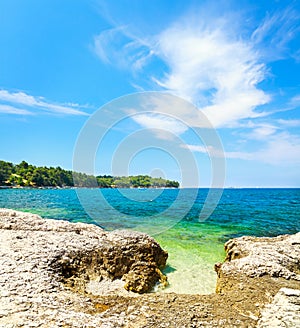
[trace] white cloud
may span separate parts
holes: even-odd
[[[67,115],[85,115],[89,115],[79,109],[79,105],[75,104],[71,104],[65,105],[57,104],[46,101],[41,97],[35,97],[27,94],[23,92],[17,92],[13,93],[6,90],[0,90],[0,100],[3,111],[6,105],[6,113],[25,115],[35,114],[37,109],[53,113]],[[14,106],[16,105],[26,107],[21,109]],[[8,110],[10,106],[11,110]],[[14,110],[11,109],[14,108]]]
[[[169,69],[159,77],[149,76],[149,80],[153,81],[156,85],[193,103],[205,114],[215,127],[231,126],[241,119],[257,117],[261,114],[256,111],[257,107],[268,103],[272,98],[257,86],[267,75],[266,66],[262,63],[259,52],[255,47],[256,42],[249,40],[244,40],[233,32],[231,21],[216,19],[205,19],[200,15],[197,19],[190,17],[181,20],[158,35],[142,39],[136,37],[129,33],[127,27],[117,27],[103,32],[94,38],[94,50],[102,61],[135,71],[143,68],[154,57],[158,58]]]
[[[224,24],[220,27],[216,21],[211,21],[209,26],[185,26],[180,23],[162,33],[159,39],[160,55],[165,61],[169,67],[170,72],[163,78],[159,80],[159,84],[172,92],[189,100],[198,106],[209,119],[215,127],[230,125],[244,118],[254,117],[258,114],[254,110],[259,106],[270,102],[270,96],[258,88],[258,84],[266,77],[266,67],[261,62],[258,54],[250,43],[242,40],[231,34],[230,29]]]
[[[23,115],[33,115],[33,113],[27,110],[14,107],[13,106],[0,104],[0,113],[6,114]]]
[[[152,131],[157,135],[163,139],[170,138],[170,133],[178,136],[182,134],[192,127],[195,126],[207,129],[213,128],[212,126],[205,116],[195,106],[183,99],[168,93],[158,92],[148,92],[135,95],[136,103],[134,108],[123,108],[124,111],[137,123],[143,127],[149,129],[157,129],[161,132]],[[166,134],[162,132],[166,130]]]
[[[107,61],[105,56],[112,58],[111,63],[120,62],[122,67],[134,71],[145,68],[142,72],[147,80],[153,82],[152,88],[167,91],[188,100],[199,108],[198,114],[188,106],[179,106],[171,101],[167,104],[161,99],[148,111],[166,113],[182,120],[188,127],[204,127],[200,113],[204,113],[214,127],[241,128],[238,134],[244,138],[244,142],[255,148],[260,142],[259,150],[248,152],[242,150],[225,152],[226,157],[247,160],[255,160],[272,164],[299,163],[299,138],[283,131],[289,128],[299,126],[299,120],[266,120],[267,116],[297,108],[300,104],[300,96],[297,95],[281,109],[274,110],[271,106],[264,106],[272,102],[272,96],[264,91],[262,82],[272,75],[267,65],[272,61],[290,57],[299,57],[299,52],[292,53],[289,48],[289,43],[299,32],[299,14],[289,8],[267,15],[259,25],[246,25],[255,17],[242,18],[227,12],[221,17],[212,17],[211,12],[205,11],[187,15],[164,30],[160,34],[142,39],[129,33],[129,27],[105,33],[99,36],[99,57]],[[135,121],[145,127],[167,127],[180,134],[185,132],[159,116],[145,115]],[[159,70],[150,75],[145,65],[153,58],[160,61]],[[202,146],[190,145],[192,151],[207,152]],[[209,152],[215,156],[222,155],[210,147]],[[123,32],[121,42],[117,40]],[[117,38],[116,47],[112,46]],[[97,46],[95,41],[95,48],[97,53]]]
[[[260,50],[263,56],[268,60],[276,60],[284,58],[289,56],[293,57],[297,57],[297,53],[288,52],[288,43],[296,36],[300,29],[299,19],[300,19],[299,13],[294,10],[291,6],[289,6],[282,10],[276,12],[272,14],[267,13],[266,17],[262,21],[260,25],[256,28],[252,34],[251,38],[254,43],[260,46]]]
[[[190,114],[187,116],[192,116],[192,112],[197,113],[197,111],[194,106],[180,98],[174,96],[167,93],[146,93],[138,94],[135,98],[137,103],[134,108],[124,108],[123,110],[137,123],[141,126],[147,129],[153,129],[153,132],[159,137],[163,139],[170,139],[172,134],[177,136],[182,134],[189,129],[189,123],[182,114],[182,111]]]
[[[106,30],[94,37],[93,49],[96,54],[103,62],[107,64],[111,64],[121,68],[129,69],[132,71],[140,70],[148,61],[152,57],[154,53],[152,49],[147,44],[146,40],[142,40],[135,37],[133,38],[127,34],[126,26],[122,26]]]
[[[164,115],[158,114],[140,114],[132,116],[133,120],[142,126],[148,129],[158,129],[162,131],[160,132],[167,131],[176,135],[184,133],[184,132],[189,128],[183,124],[183,123],[170,117],[168,117]]]
[[[115,40],[115,36],[118,35],[122,35],[119,33],[120,29],[121,28],[115,28],[107,30],[106,30],[102,32],[98,35],[94,37],[94,48],[95,52],[100,59],[104,62],[107,63],[111,63],[111,58],[109,58],[109,48]]]
[[[300,137],[292,135],[286,133],[282,133],[277,135],[273,138],[267,143],[266,147],[256,153],[257,159],[267,163],[274,164],[300,164]]]
[[[273,165],[300,165],[300,137],[286,133],[279,133],[269,138],[265,143],[259,150],[250,152],[242,151],[227,151],[223,152],[214,148],[210,146],[207,147],[199,145],[188,145],[184,146],[195,152],[206,153],[210,155],[210,156],[221,157],[225,156],[226,159],[238,159],[262,162]]]
[[[277,121],[279,125],[286,127],[296,127],[300,126],[300,120],[298,119],[292,119],[288,120],[284,119],[278,119]]]
[[[184,148],[186,148],[192,151],[193,152],[197,152],[205,154],[208,154],[213,157],[225,157],[225,153],[224,153],[223,149],[217,149],[212,146],[208,145],[209,146],[197,145],[193,145],[185,144],[181,146]]]
[[[264,140],[277,132],[278,128],[275,125],[263,123],[256,125],[253,129],[247,136],[248,136],[248,139],[260,140]]]
[[[300,95],[296,95],[290,99],[289,104],[292,106],[296,107],[300,106]]]

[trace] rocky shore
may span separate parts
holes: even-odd
[[[300,234],[270,238],[243,237],[230,240],[225,245],[227,256],[224,262],[215,266],[218,277],[215,295],[185,295],[149,293],[156,284],[167,285],[167,280],[161,271],[167,260],[167,254],[154,239],[142,233],[127,231],[106,232],[94,225],[53,220],[45,220],[36,215],[10,210],[0,209],[0,327],[131,327],[177,327],[300,327]]]

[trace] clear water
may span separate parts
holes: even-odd
[[[267,236],[274,236],[287,233],[291,234],[300,231],[300,189],[225,189],[218,205],[209,219],[203,222],[199,221],[199,215],[208,193],[208,189],[184,189],[180,191],[182,197],[178,198],[179,190],[170,189],[162,190],[149,189],[144,190],[134,189],[120,191],[113,189],[40,189],[2,189],[0,193],[0,207],[10,208],[35,213],[47,218],[64,219],[73,222],[83,222],[96,224],[107,230],[121,229],[125,228],[143,231],[152,235],[169,254],[168,265],[165,272],[171,285],[163,292],[192,293],[206,294],[214,291],[216,279],[216,275],[213,268],[215,263],[224,260],[223,245],[228,239],[244,235]],[[188,203],[194,205],[189,209]],[[172,210],[168,211],[172,204]],[[78,194],[82,202],[79,201]]]

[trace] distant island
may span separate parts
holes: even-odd
[[[180,184],[176,181],[167,180],[162,178],[154,178],[147,175],[127,176],[110,176],[112,175],[95,176],[63,169],[59,167],[38,167],[27,163],[26,161],[16,164],[0,160],[0,187],[29,187],[33,188],[48,187],[64,188],[65,187],[88,187],[111,188],[178,188]]]

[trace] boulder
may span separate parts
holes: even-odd
[[[298,327],[300,318],[299,316],[300,292],[300,233],[292,235],[281,235],[277,237],[270,238],[264,237],[259,238],[246,236],[229,240],[225,245],[225,250],[227,254],[224,263],[219,263],[215,265],[215,269],[218,275],[216,290],[218,294],[230,296],[231,299],[239,300],[235,305],[237,310],[246,314],[253,318],[257,321],[257,327]]]
[[[263,237],[259,238],[246,236],[230,240],[225,245],[226,256],[224,264],[216,264],[215,268],[218,275],[217,292],[223,292],[231,290],[233,280],[247,280],[262,277],[271,278],[281,278],[288,280],[300,281],[300,233],[292,235],[283,235],[271,238]]]
[[[101,295],[112,294],[116,295],[128,293],[124,287],[132,293],[139,293],[150,292],[154,286],[160,282],[166,284],[166,278],[160,270],[165,266],[168,255],[153,238],[143,233],[124,230],[120,231],[108,232],[94,225],[47,219],[43,219],[37,215],[12,210],[0,209],[0,326],[6,322],[30,322],[30,318],[24,319],[23,314],[37,311],[44,313],[45,309],[63,310],[59,312],[63,314],[67,303],[82,307],[85,302],[82,298],[100,288]]]
[[[124,280],[125,288],[133,292],[149,292],[160,280],[165,284],[166,277],[159,271],[166,265],[167,254],[154,239],[143,233],[123,230],[121,231],[107,232],[97,226],[80,223],[71,223],[66,221],[46,220],[36,215],[2,209],[0,213],[0,231],[7,236],[1,240],[9,238],[10,252],[21,259],[25,259],[32,266],[39,268],[41,263],[45,263],[41,269],[46,270],[49,275],[56,277],[57,281],[63,281],[67,286],[84,291],[86,283],[95,280],[100,281],[105,278],[112,280],[119,279]],[[30,244],[29,249],[24,246]]]

